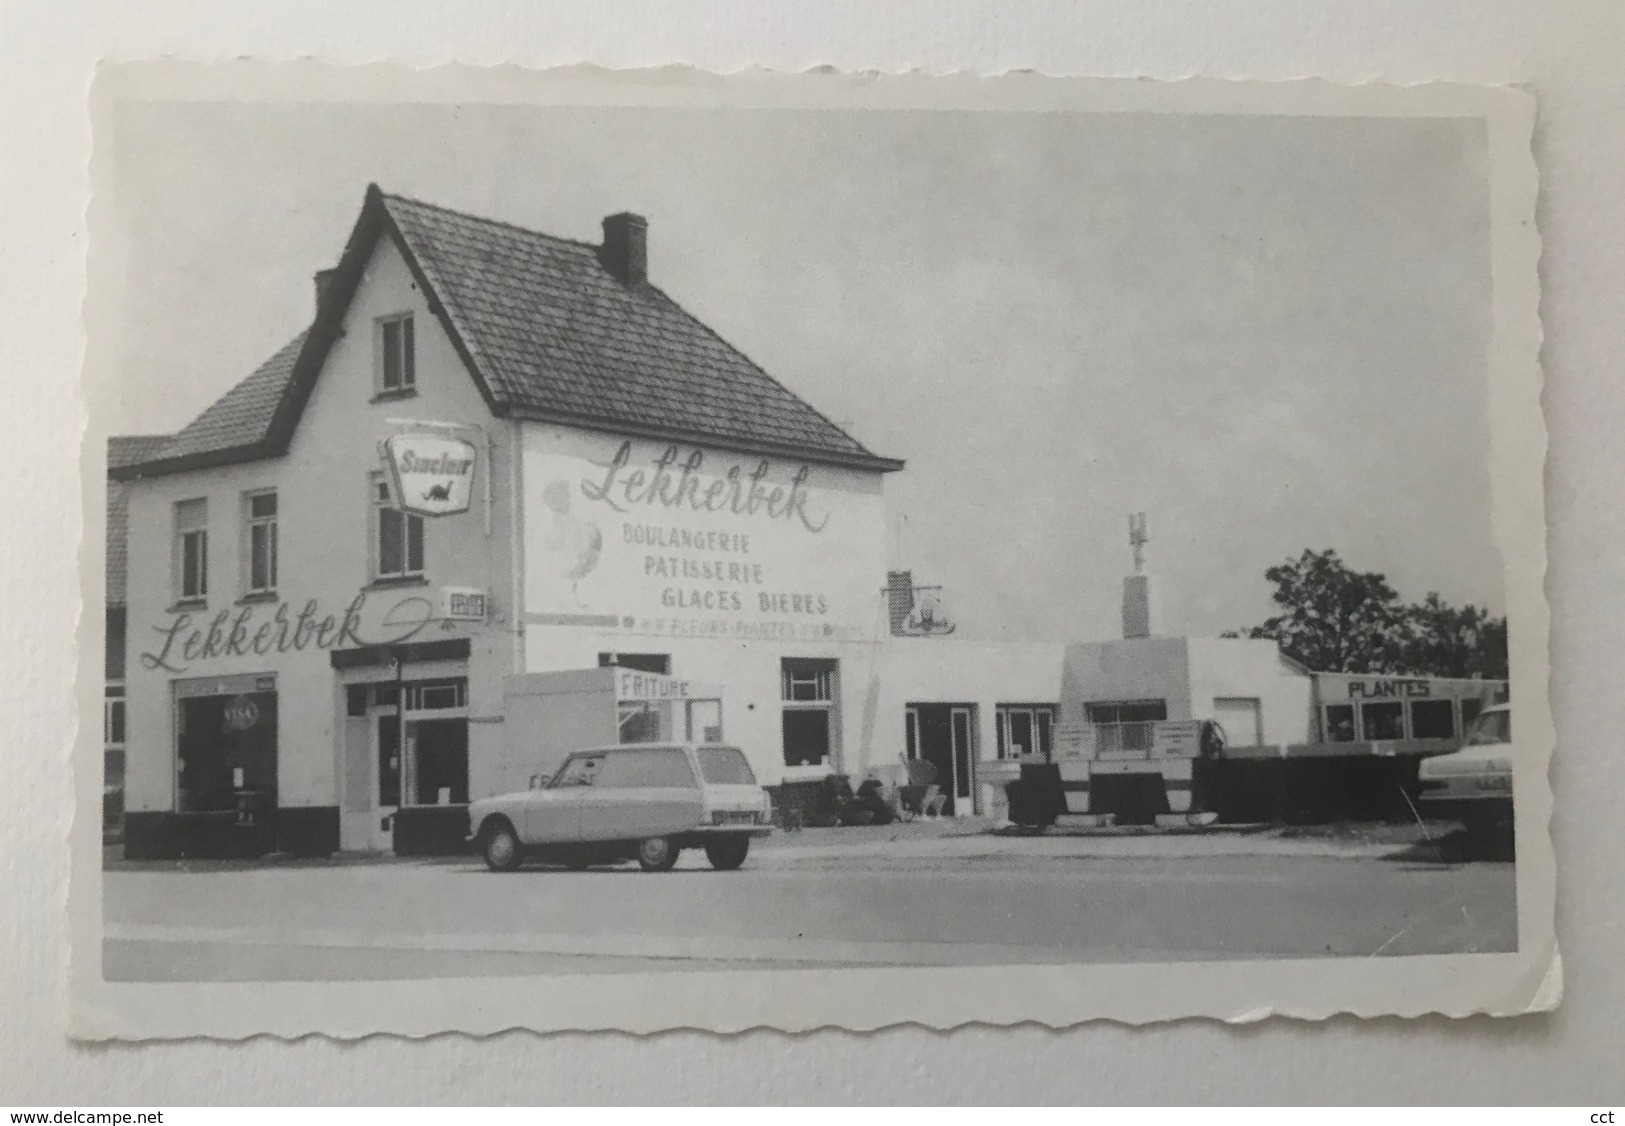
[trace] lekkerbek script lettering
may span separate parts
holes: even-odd
[[[797,519],[809,532],[820,533],[828,523],[828,514],[816,521],[808,513],[810,467],[803,465],[792,475],[788,487],[767,482],[772,463],[762,458],[748,474],[740,464],[732,465],[723,476],[704,481],[699,475],[705,456],[702,450],[692,449],[681,458],[678,446],[669,446],[652,463],[652,471],[631,467],[632,442],[623,442],[609,463],[591,463],[603,472],[600,480],[584,479],[579,483],[586,498],[604,503],[619,513],[640,505],[714,513],[727,512],[743,516],[765,515],[767,519]]]
[[[370,638],[363,636],[363,610],[368,595],[359,592],[341,615],[323,614],[316,599],[308,599],[295,615],[286,601],[279,603],[267,619],[254,624],[254,616],[260,608],[252,605],[219,611],[205,624],[188,612],[177,613],[168,624],[152,627],[163,639],[156,649],[138,654],[144,669],[185,672],[193,662],[224,658],[301,651],[313,646],[319,650],[403,643],[422,630],[429,622],[433,610],[423,598],[405,598],[385,612],[381,620],[389,636]]]

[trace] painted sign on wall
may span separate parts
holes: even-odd
[[[470,507],[477,455],[475,444],[463,439],[441,435],[407,433],[390,436],[381,445],[397,501],[404,510],[426,516],[438,516],[464,512]]]
[[[427,598],[413,594],[370,602],[366,591],[361,591],[343,609],[335,612],[310,598],[297,610],[287,601],[270,604],[254,603],[220,610],[205,620],[185,611],[174,613],[166,623],[150,625],[157,638],[148,642],[152,647],[138,652],[139,664],[148,671],[184,672],[199,663],[312,649],[317,651],[402,643],[415,637],[434,620],[434,607]]]
[[[868,637],[884,622],[878,587],[884,573],[882,500],[878,476],[673,443],[591,435],[559,428],[533,427],[526,430],[524,455],[525,611],[538,624],[587,625],[671,636],[844,640]]]

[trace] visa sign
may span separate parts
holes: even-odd
[[[398,504],[405,511],[424,516],[439,516],[465,512],[470,507],[477,455],[475,444],[461,438],[421,434],[397,434],[383,441],[383,455],[389,470]]]

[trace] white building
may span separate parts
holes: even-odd
[[[1167,718],[1218,718],[1262,742],[1301,742],[1314,722],[1309,679],[1267,644],[1152,637],[1149,587],[1124,604],[1127,639],[1090,646],[989,644],[953,637],[932,592],[886,566],[884,482],[903,463],[871,452],[681,308],[649,280],[645,221],[632,214],[607,217],[601,245],[574,242],[387,194],[372,186],[337,265],[316,275],[316,314],[307,328],[177,434],[119,444],[108,471],[128,520],[122,563],[109,551],[109,591],[124,590],[121,698],[127,854],[137,857],[347,849],[435,850],[461,842],[467,801],[504,788],[504,684],[517,675],[610,665],[720,686],[722,737],[745,748],[761,781],[776,786],[925,760],[934,764],[948,814],[996,813],[1016,757],[1049,758],[1064,699],[1090,723],[1133,722],[1155,700]],[[416,465],[398,449],[389,471],[380,446],[404,441],[419,448]],[[423,456],[431,438],[462,455]]]
[[[902,463],[873,454],[685,312],[648,280],[644,221],[630,214],[606,218],[603,245],[576,243],[385,194],[372,187],[337,267],[317,275],[317,314],[308,328],[175,436],[110,470],[128,503],[127,848],[131,856],[286,847],[301,851],[390,846],[404,807],[429,836],[448,832],[462,803],[495,787],[503,679],[516,673],[616,663],[725,684],[726,736],[747,748],[765,782],[819,775],[860,759],[874,720],[864,701],[886,625],[883,478]],[[432,518],[407,513],[380,459],[379,442],[425,424],[471,441],[474,481],[467,511]]]

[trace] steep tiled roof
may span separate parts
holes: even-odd
[[[386,194],[384,204],[487,378],[492,397],[516,413],[679,431],[752,447],[765,443],[815,453],[870,458],[870,452],[648,282],[622,283],[600,260],[598,248]]]
[[[150,459],[158,454],[171,440],[172,435],[140,435],[136,436],[113,436],[108,439],[108,466],[123,466],[137,464]]]
[[[252,445],[265,439],[277,407],[288,387],[295,363],[306,340],[306,333],[301,332],[246,378],[241,381],[169,440],[162,449],[161,456],[167,459]]]
[[[110,605],[124,605],[127,595],[128,502],[123,485],[110,479],[107,485],[106,545],[106,588],[105,601]],[[170,439],[167,435],[117,436],[108,440],[108,462],[110,468],[138,464],[156,455]]]
[[[369,189],[363,210],[314,324],[136,467],[112,467],[120,478],[282,453],[377,236],[392,232],[495,413],[719,445],[882,470],[899,469],[902,463],[872,453],[646,281],[624,283],[602,263],[597,247]]]

